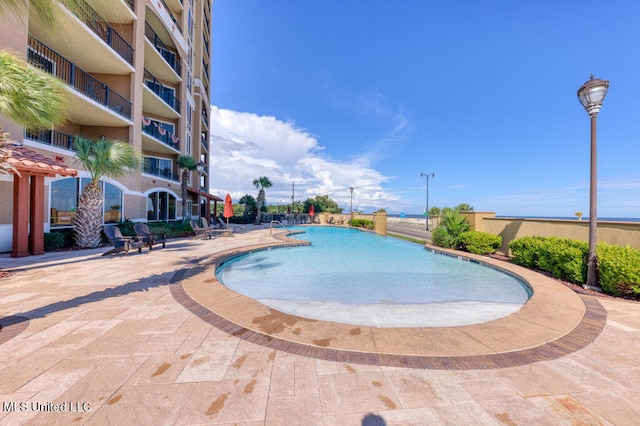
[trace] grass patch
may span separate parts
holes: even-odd
[[[387,233],[387,237],[388,236],[415,243],[419,244],[424,245],[428,242],[425,240],[418,239],[402,235],[390,233]]]

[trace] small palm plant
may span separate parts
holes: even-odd
[[[101,139],[94,140],[77,137],[74,146],[77,156],[76,162],[88,170],[91,176],[90,181],[83,189],[79,200],[73,223],[76,243],[81,247],[88,248],[93,248],[101,245],[101,235],[103,220],[103,208],[104,200],[100,179],[106,176],[114,178],[118,178],[139,172],[141,162],[140,156],[133,146],[125,142]]]
[[[470,230],[470,225],[466,218],[459,213],[458,211],[450,209],[443,209],[442,216],[439,225],[434,229],[432,237],[433,243],[439,246],[449,248],[456,248],[459,243],[460,234]]]
[[[178,157],[177,164],[181,171],[181,181],[182,211],[183,219],[187,219],[190,215],[188,215],[186,210],[187,192],[187,185],[188,181],[189,173],[195,170],[197,165],[195,159],[190,156],[184,155]]]

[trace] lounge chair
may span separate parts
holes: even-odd
[[[246,232],[247,228],[243,226],[239,225],[232,225],[228,226],[222,219],[223,218],[218,218],[218,220],[222,228],[228,231],[233,231],[231,232],[237,233]]]
[[[165,248],[167,238],[166,234],[152,234],[150,230],[148,225],[144,223],[134,223],[134,229],[139,239],[144,243],[149,246],[149,249],[152,250],[154,244],[162,244],[162,247]]]
[[[209,230],[201,227],[196,220],[192,220],[191,219],[190,224],[195,234],[194,238],[200,236],[204,239],[210,239],[214,236],[212,232],[209,232]]]
[[[209,224],[205,216],[201,218],[202,227],[205,231],[210,233],[212,235],[220,234],[221,235],[228,232],[226,229],[219,227],[215,227]]]
[[[128,237],[124,237],[118,227],[114,225],[109,225],[104,227],[103,231],[113,246],[114,248],[102,254],[104,256],[125,251],[125,255],[128,255],[128,251],[137,248],[140,254],[145,243],[135,238]]]

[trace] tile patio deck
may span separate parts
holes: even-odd
[[[224,295],[209,270],[225,251],[277,241],[264,228],[227,238],[169,241],[166,247],[127,256],[99,257],[107,248],[74,252],[60,252],[19,259],[0,256],[0,268],[14,270],[14,276],[0,280],[0,424],[270,424],[321,424],[325,425],[394,424],[637,424],[640,412],[640,304],[607,298],[580,297],[540,275],[523,271],[541,297],[539,307],[501,321],[499,329],[486,325],[437,330],[403,329],[402,334],[316,322],[271,314],[267,330],[264,321],[255,321],[265,309],[235,296],[235,303],[223,305]],[[421,341],[434,344],[413,344],[422,332]],[[466,341],[453,338],[461,333]]]

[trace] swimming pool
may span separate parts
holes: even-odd
[[[217,279],[228,287],[273,308],[290,314],[313,319],[382,327],[428,327],[464,325],[482,323],[506,316],[520,309],[532,294],[529,286],[519,278],[495,268],[491,268],[472,262],[434,253],[420,245],[353,229],[330,227],[295,227],[305,232],[294,237],[312,242],[311,246],[304,246],[256,251],[231,259],[220,266],[216,272]]]

